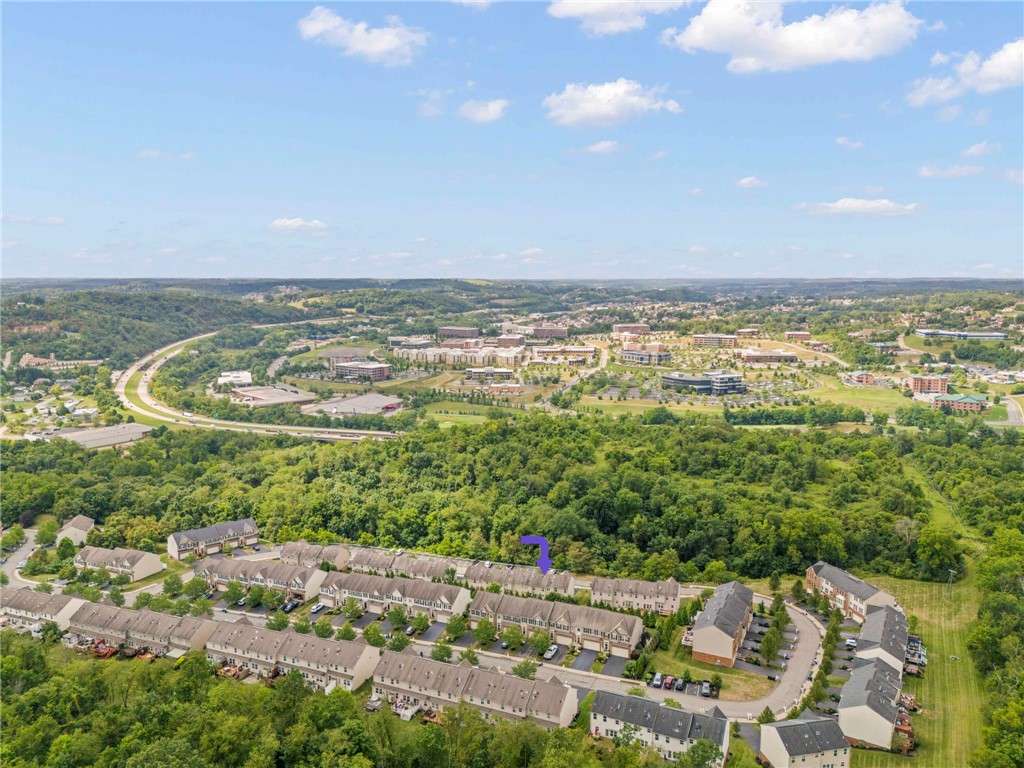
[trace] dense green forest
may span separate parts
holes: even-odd
[[[200,652],[189,652],[176,667],[164,659],[153,663],[82,660],[67,650],[19,637],[7,630],[0,635],[4,684],[2,693],[0,762],[9,768],[44,766],[53,768],[357,768],[633,768],[663,764],[658,757],[626,743],[611,751],[593,740],[582,726],[548,732],[528,721],[489,722],[472,706],[462,703],[447,711],[441,725],[402,722],[386,708],[368,715],[358,707],[356,696],[339,688],[328,695],[308,689],[299,673],[293,672],[267,687],[213,677],[213,668]],[[684,756],[681,768],[709,768],[710,763]]]
[[[55,354],[58,359],[106,359],[112,368],[122,368],[150,351],[188,337],[236,323],[267,323],[297,320],[305,316],[303,311],[287,306],[238,301],[180,291],[139,293],[118,291],[84,291],[64,294],[51,298],[23,294],[6,299],[3,306],[2,336],[5,350],[12,349],[15,361],[26,352],[40,356]]]
[[[1020,505],[995,497],[995,481],[1020,486],[1024,447],[966,420],[943,420],[944,427],[921,434],[870,435],[737,429],[716,421],[693,425],[657,423],[656,412],[645,419],[555,418],[540,414],[490,420],[477,428],[420,429],[394,441],[338,445],[302,443],[282,435],[274,439],[220,432],[166,432],[121,452],[90,453],[68,442],[12,443],[3,454],[5,524],[49,511],[64,519],[82,511],[105,523],[104,545],[158,546],[169,532],[251,514],[270,538],[331,537],[487,559],[529,562],[530,556],[518,543],[522,532],[548,536],[556,566],[580,572],[679,579],[769,576],[774,571],[799,572],[818,559],[901,576],[940,579],[960,563],[962,546],[948,530],[930,522],[930,505],[905,456],[923,456],[958,442],[977,461],[998,461],[1003,471],[996,480],[976,471],[975,484],[957,490],[964,515],[999,523],[1020,519]]]

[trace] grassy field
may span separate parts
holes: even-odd
[[[457,424],[478,424],[486,421],[488,412],[495,409],[495,406],[481,405],[451,401],[439,401],[428,404],[425,408],[427,415],[437,420],[443,430]],[[498,409],[512,413],[511,409]]]
[[[1006,404],[1000,404],[991,406],[985,413],[984,417],[986,421],[1005,421],[1008,417],[1007,408]]]
[[[899,407],[906,405],[909,401],[896,390],[874,387],[852,387],[842,384],[837,378],[824,375],[815,374],[815,378],[822,382],[822,387],[804,392],[818,403],[823,401],[858,407],[868,411],[878,410],[892,413]]]
[[[729,745],[730,749],[730,755],[729,759],[725,764],[725,768],[733,768],[740,765],[749,764],[756,758],[756,755],[751,747],[742,738],[736,737],[731,737]]]
[[[718,667],[714,665],[692,660],[689,649],[683,647],[680,643],[683,627],[675,629],[669,648],[659,650],[655,652],[652,666],[654,670],[677,677],[681,676],[687,668],[694,679],[709,679],[715,674],[720,674],[723,679],[721,700],[736,701],[759,698],[768,694],[776,685],[765,676],[739,669]]]
[[[640,399],[632,399],[624,401],[610,400],[598,400],[596,396],[587,395],[580,398],[579,405],[599,410],[610,415],[635,414],[644,412],[660,406],[676,412],[689,411],[712,413],[721,413],[721,406],[715,405],[701,405],[661,404],[654,400]]]
[[[180,575],[190,570],[190,566],[182,562],[168,558],[167,554],[163,554],[159,556],[163,563],[167,565],[167,568],[161,571],[143,579],[128,585],[124,588],[126,592],[131,592],[162,582],[171,575]]]

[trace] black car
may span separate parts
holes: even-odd
[[[683,691],[685,688],[685,683],[682,678],[678,678],[675,683],[674,687],[676,691]]]

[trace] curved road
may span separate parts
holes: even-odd
[[[183,418],[181,412],[173,410],[149,394],[148,381],[164,362],[182,351],[187,344],[217,334],[211,332],[180,341],[148,354],[123,371],[115,383],[115,393],[127,410],[169,424],[180,423]],[[381,431],[327,428],[316,428],[222,420],[196,415],[190,420],[195,422],[195,426],[233,431],[267,434],[285,433],[295,436],[337,441],[358,441],[366,438],[377,439],[389,439],[395,437],[396,433]],[[146,370],[140,378],[133,394],[145,407],[141,409],[129,399],[127,391],[129,380],[146,365]]]

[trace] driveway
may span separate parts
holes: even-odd
[[[571,664],[570,668],[573,669],[589,671],[599,655],[597,651],[584,649],[580,651],[578,656],[575,661]]]
[[[420,637],[421,640],[427,642],[433,642],[442,636],[447,629],[447,625],[442,622],[435,622],[430,625],[426,631],[424,631]]]
[[[602,674],[607,676],[618,677],[622,676],[628,659],[620,656],[610,656],[603,668]]]

